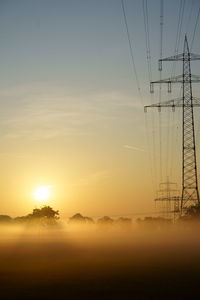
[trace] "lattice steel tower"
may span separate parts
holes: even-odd
[[[145,112],[148,107],[157,107],[160,112],[162,107],[171,107],[174,112],[175,107],[182,107],[182,184],[181,207],[182,213],[188,206],[200,204],[199,192],[198,188],[197,169],[196,152],[195,139],[194,116],[193,107],[200,107],[200,99],[193,97],[192,92],[192,82],[200,82],[200,76],[194,75],[191,74],[191,69],[190,62],[194,60],[200,60],[200,55],[190,53],[188,44],[187,37],[185,36],[183,53],[173,56],[159,60],[159,70],[162,71],[162,61],[182,61],[182,66],[183,70],[182,75],[180,75],[169,78],[156,81],[150,83],[150,92],[153,92],[154,83],[167,83],[168,87],[168,92],[171,92],[171,83],[182,83],[182,97],[171,100],[166,101],[148,106],[145,106]]]
[[[170,219],[173,217],[174,221],[176,218],[178,214],[179,216],[180,210],[180,197],[177,196],[178,191],[177,188],[177,184],[173,182],[170,182],[168,176],[165,182],[160,183],[160,188],[157,192],[157,198],[155,198],[156,209],[157,208],[159,208],[159,211],[162,217]]]

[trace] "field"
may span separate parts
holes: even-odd
[[[56,229],[34,229],[19,227],[1,227],[0,248],[0,283],[1,299],[184,299],[195,299],[199,293],[200,263],[200,237],[199,232],[200,226],[194,224],[183,228],[172,226],[168,229],[161,230],[138,228],[135,224],[130,228],[122,228],[111,226],[106,227],[93,225],[87,226],[67,226]]]

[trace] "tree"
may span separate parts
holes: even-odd
[[[186,211],[184,216],[180,217],[180,221],[184,221],[191,220],[200,221],[200,205],[195,205],[188,207]]]
[[[109,225],[113,224],[114,220],[108,216],[105,216],[97,220],[97,223],[100,224]]]
[[[39,223],[39,224],[44,226],[49,225],[53,225],[57,224],[57,220],[59,219],[59,213],[58,209],[57,211],[52,208],[49,206],[43,206],[43,207],[39,209],[40,208],[33,209],[33,211],[32,213],[25,216],[15,218],[15,221],[20,223],[25,222],[31,224]]]
[[[0,223],[9,223],[13,220],[12,219],[10,216],[6,215],[0,215]]]
[[[142,229],[143,228],[152,230],[153,229],[159,230],[165,228],[166,228],[170,227],[168,226],[173,224],[171,219],[168,219],[160,217],[146,217],[143,219],[138,218],[136,221],[140,225]]]
[[[187,210],[186,215],[193,217],[200,217],[200,205],[195,205],[197,206],[190,206]]]
[[[131,218],[121,217],[119,218],[114,222],[118,225],[123,226],[131,226],[132,224],[132,219]]]
[[[33,210],[32,214],[28,215],[32,218],[43,218],[52,219],[50,218],[57,220],[59,219],[59,211],[57,210],[58,211],[53,210],[50,206],[45,206],[39,209],[37,208]]]
[[[74,215],[69,219],[69,223],[80,223],[78,224],[83,223],[81,224],[85,223],[90,224],[94,223],[93,219],[89,217],[85,217],[83,216],[79,213],[78,213]]]

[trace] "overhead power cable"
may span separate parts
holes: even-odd
[[[144,22],[145,36],[146,52],[147,62],[148,68],[149,80],[151,83],[152,79],[152,75],[151,60],[150,43],[149,30],[148,11],[147,0],[143,0],[143,12]],[[152,93],[151,94],[152,96]]]
[[[149,81],[150,83],[152,80],[152,76],[151,57],[150,38],[149,28],[149,24],[148,9],[147,0],[143,0],[142,5],[143,12],[144,26],[145,35],[146,55],[148,71]],[[151,119],[152,139],[153,145],[152,154],[150,150],[148,151],[149,153],[151,163],[152,183],[153,181],[154,190],[156,190],[157,174],[157,167],[156,152],[155,133],[155,123],[154,116],[153,114]],[[149,131],[149,127],[147,123],[147,119],[145,118],[145,123],[147,135],[147,141],[151,141],[150,140],[150,138],[148,135]],[[153,93],[150,94],[151,98],[151,102],[154,103],[154,100]],[[149,142],[148,149],[150,149],[150,142]],[[145,116],[146,117],[146,113]]]
[[[185,32],[187,36],[187,32],[188,33],[191,21],[192,12],[194,4],[194,0],[190,1],[190,3],[191,5],[189,15],[186,27],[186,31]]]
[[[178,54],[180,41],[182,30],[183,19],[185,7],[185,0],[180,0],[179,8],[178,13],[178,21],[176,35],[175,46],[174,51],[174,55],[176,55]],[[170,176],[172,176],[173,169],[174,163],[174,148],[176,144],[175,144],[177,140],[177,136],[175,136],[179,133],[173,128],[172,127],[171,140],[171,144],[170,163],[170,167],[169,165],[170,171]],[[172,66],[171,74],[172,78],[175,74],[176,70],[177,61],[173,61]],[[173,113],[172,120],[171,124],[173,125],[171,126],[175,126],[175,119],[174,114],[176,113]],[[180,89],[180,93],[182,88],[182,86]],[[188,19],[188,23],[189,25],[189,21]],[[189,26],[188,24],[187,26]]]
[[[141,102],[142,102],[142,106],[143,104],[143,99],[140,86],[139,80],[135,63],[133,49],[130,36],[130,32],[129,31],[127,18],[124,4],[124,0],[121,0],[121,2],[123,14],[126,30],[128,42],[130,53],[132,65],[136,81],[136,83],[137,87]]]
[[[162,59],[163,51],[163,10],[163,0],[160,0],[160,59]],[[159,131],[160,151],[160,180],[162,181],[163,170],[162,169],[162,126],[161,111],[159,114]],[[162,86],[160,82],[159,88],[159,103],[161,103],[162,87]],[[160,73],[160,81],[162,80],[162,69],[159,69]]]
[[[176,35],[176,39],[174,52],[174,56],[178,54],[179,47],[181,34],[182,32],[182,25],[184,12],[185,6],[185,0],[180,0],[179,13],[178,19],[178,23]],[[174,61],[173,60],[172,66],[172,70],[171,75],[173,76],[175,75],[176,67],[176,63],[178,62]]]
[[[192,39],[190,50],[191,52],[192,49],[195,36],[198,23],[200,14],[200,6],[197,14],[197,16],[195,26]]]

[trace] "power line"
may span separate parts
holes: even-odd
[[[195,36],[198,23],[199,19],[200,11],[200,6],[198,12],[197,16],[194,30],[191,44],[190,51],[192,50],[194,40]]]
[[[182,30],[182,24],[184,12],[185,6],[185,0],[180,0],[179,12],[178,23],[176,35],[176,39],[174,52],[174,56],[177,55],[179,47],[181,34]],[[176,68],[176,63],[178,62],[174,61],[173,62],[172,67],[171,76],[174,76]]]
[[[163,4],[163,0],[160,0],[160,59],[162,59],[163,51],[163,14],[164,10],[162,9],[164,8]],[[163,170],[162,169],[163,165],[162,167],[162,126],[161,111],[159,114],[159,136],[160,144],[159,142],[160,150],[160,180],[162,181]],[[162,90],[162,86],[160,82],[159,88],[159,103],[161,103]],[[159,68],[160,76],[160,81],[162,80],[162,68]]]
[[[174,52],[174,56],[178,54],[179,47],[181,34],[182,32],[182,28],[183,18],[185,7],[185,0],[180,0],[179,10],[178,15],[178,21],[176,35],[175,45]],[[170,162],[170,177],[172,177],[173,168],[174,162],[174,153],[173,146],[175,146],[177,141],[177,136],[178,132],[177,130],[175,131],[172,127],[171,141],[171,145]],[[171,76],[172,78],[175,74],[176,70],[177,61],[173,61],[172,64]],[[175,112],[173,112],[172,123],[172,124],[176,124],[174,122],[175,120],[174,116]],[[180,91],[181,93],[181,88]]]
[[[193,8],[194,4],[194,0],[191,1],[193,2],[189,1],[191,4],[190,11],[187,23],[186,28],[186,32],[185,32],[187,35],[190,26],[192,13]]]
[[[163,51],[163,0],[160,0],[160,60],[162,59]],[[159,102],[161,102],[161,100],[162,86],[160,83],[159,88]],[[159,68],[160,76],[160,81],[162,78],[162,68]]]
[[[156,163],[154,152],[152,156],[152,154],[150,150],[151,149],[150,146],[150,138],[148,122],[147,118],[147,114],[145,114],[145,126],[146,138],[146,142],[148,151],[147,152],[149,157],[150,163],[150,167],[151,177],[152,185],[154,189],[154,192],[156,188],[155,183],[156,177],[156,173],[154,172],[155,168],[155,164],[152,163],[152,162],[154,159]],[[155,138],[154,139],[155,141]]]
[[[182,30],[182,26],[184,13],[185,7],[185,0],[184,0],[182,6],[182,10],[180,22],[180,28],[178,38],[177,47],[177,51],[178,53],[178,49],[179,47],[180,41]]]
[[[149,30],[149,26],[148,15],[148,11],[147,0],[143,0],[143,16],[144,20],[145,36],[146,53],[148,69],[149,79],[150,83],[152,80],[152,76],[151,59],[150,43]]]
[[[151,52],[150,41],[149,24],[148,9],[147,0],[143,0],[142,5],[143,13],[144,25],[145,37],[146,55],[148,71],[149,81],[150,82],[152,81],[152,77],[151,58]],[[154,114],[151,119],[152,125],[151,123],[152,128],[152,132],[153,140],[152,138],[153,146],[153,153],[150,154],[151,151],[149,151],[150,162],[151,167],[152,179],[154,187],[155,188],[156,188],[155,181],[156,183],[157,173],[156,156],[155,151],[156,147],[155,142],[155,125]],[[149,130],[149,125],[148,127],[146,116],[145,117],[145,125],[147,134],[148,142],[149,140],[149,134],[148,136]],[[151,100],[152,104],[154,102],[153,95],[151,92]],[[149,150],[150,148],[150,141],[149,143]]]
[[[133,49],[130,36],[128,25],[126,13],[125,11],[124,0],[121,0],[121,2],[123,14],[126,30],[128,42],[130,52],[131,60],[136,81],[138,92],[142,103],[143,105],[143,99],[140,86],[139,81],[139,80],[136,67],[134,57]]]
[[[167,150],[166,151],[166,177],[169,176],[169,157],[170,141],[170,118],[171,114],[170,110],[168,110],[167,115],[167,133],[166,142],[167,142],[165,146]]]
[[[162,59],[163,51],[163,21],[164,15],[163,17],[164,9],[163,0],[160,0],[160,59]],[[162,70],[163,69],[158,70],[161,72]]]

